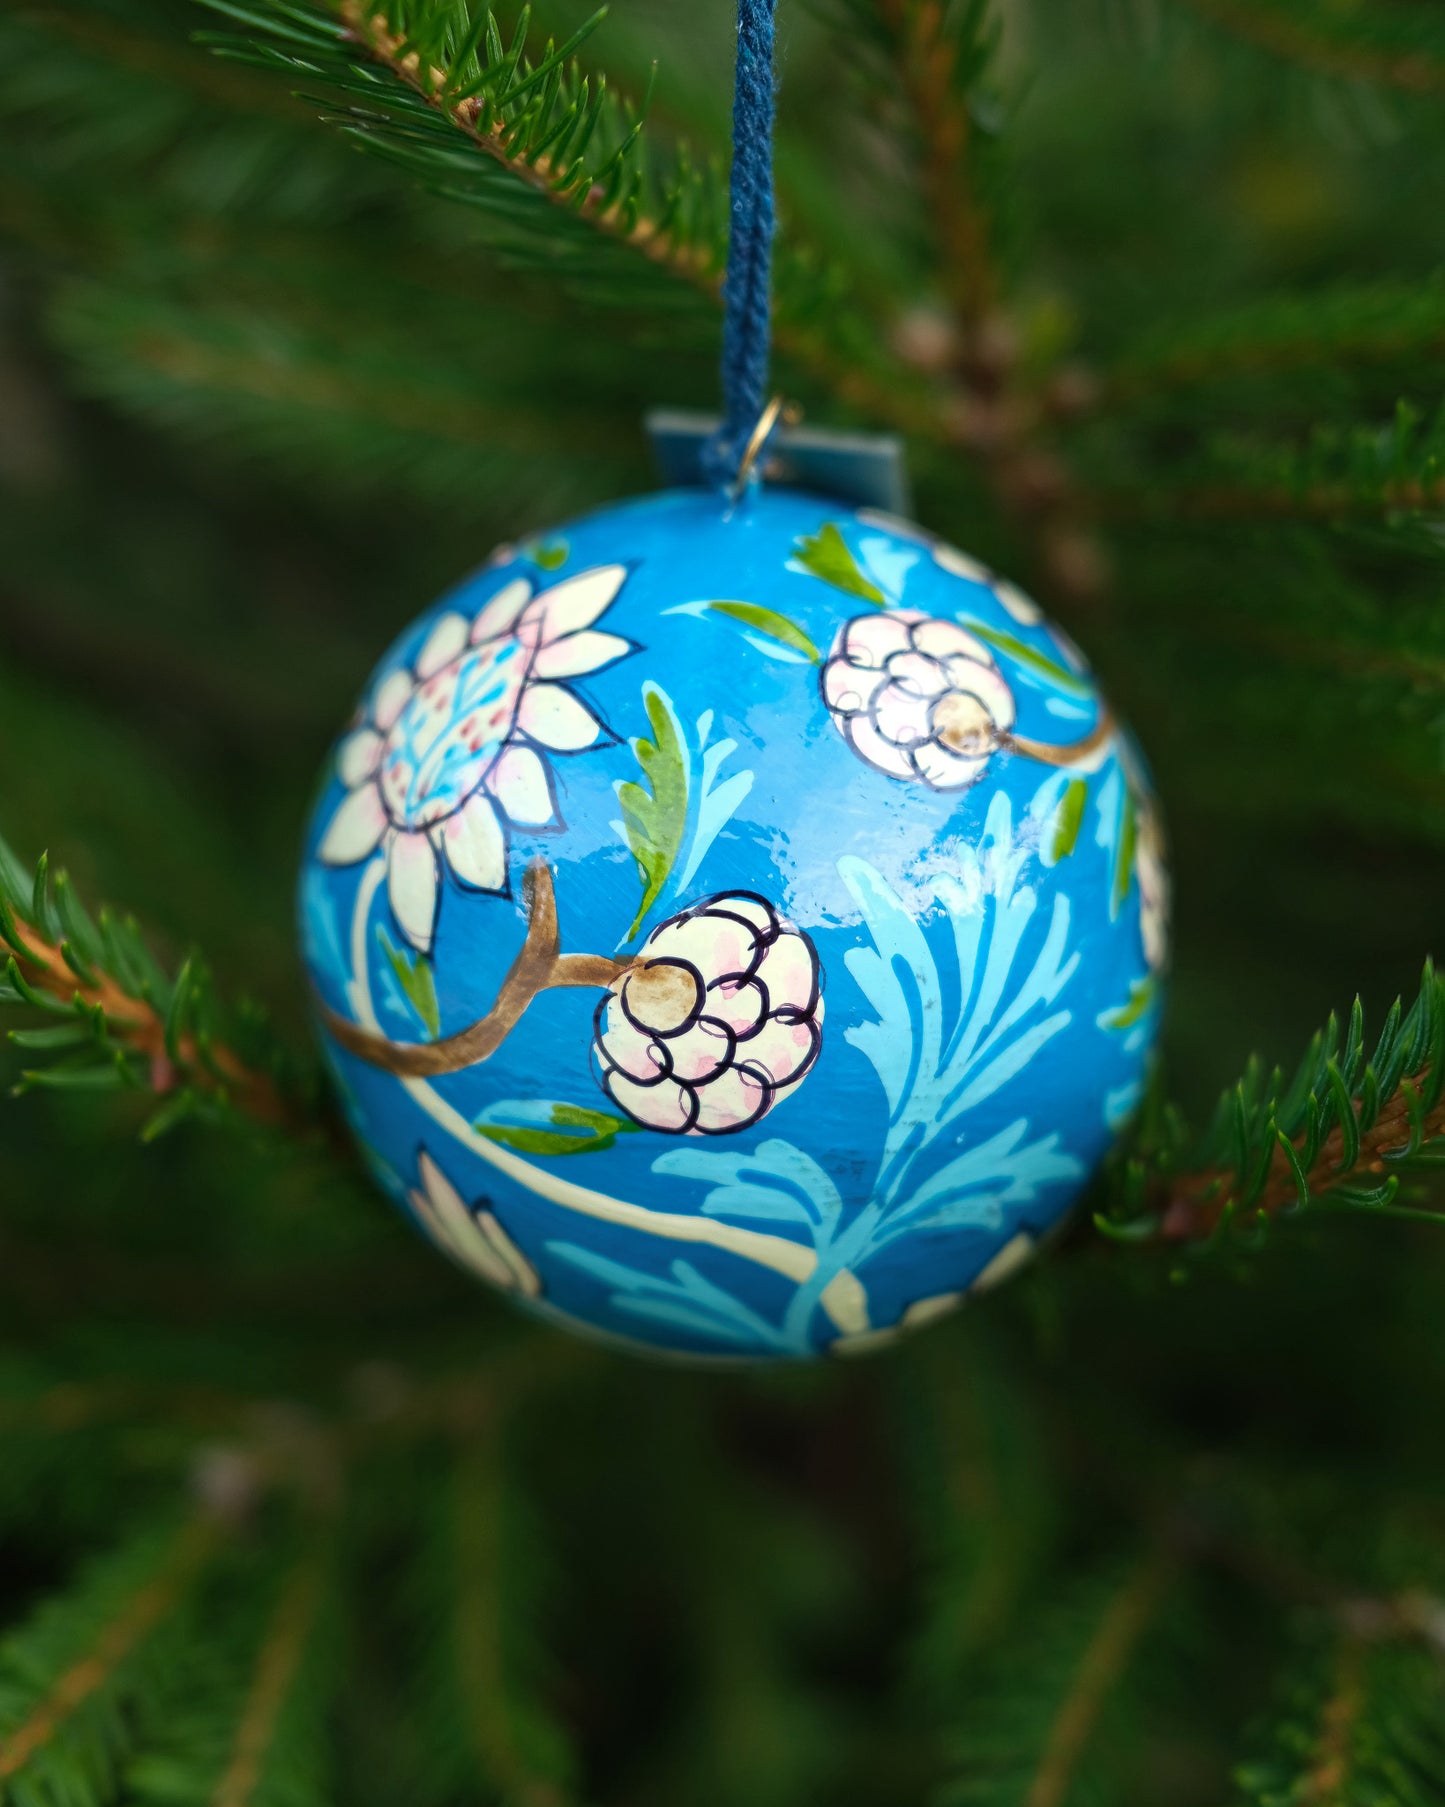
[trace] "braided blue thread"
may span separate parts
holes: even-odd
[[[709,474],[724,480],[735,480],[744,451],[766,407],[770,359],[772,246],[775,230],[773,182],[773,126],[775,105],[774,24],[776,0],[739,0],[728,262],[723,292],[725,305],[722,371],[725,422],[708,451]]]

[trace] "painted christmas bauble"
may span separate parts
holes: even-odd
[[[694,1357],[787,1358],[867,1348],[949,1307],[1014,1266],[1066,1210],[1137,1100],[1159,1010],[1168,900],[1159,821],[1139,759],[1075,648],[1017,588],[907,523],[800,493],[760,490],[735,507],[708,491],[673,491],[614,507],[504,550],[406,631],[383,659],[331,764],[308,839],[300,892],[305,949],[330,1059],[356,1136],[385,1188],[454,1260],[547,1318]]]

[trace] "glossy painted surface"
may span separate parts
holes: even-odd
[[[381,1183],[451,1256],[538,1313],[703,1357],[794,1357],[870,1346],[1005,1272],[1066,1210],[1136,1101],[1157,1020],[1169,905],[1159,823],[1139,762],[1073,648],[1018,591],[907,524],[796,493],[761,492],[734,513],[708,492],[675,491],[610,508],[494,558],[404,633],[384,659],[333,764],[308,837],[300,894],[306,954],[350,1120]]]

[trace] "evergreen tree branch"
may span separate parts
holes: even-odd
[[[1422,95],[1445,92],[1445,42],[1437,22],[1429,17],[1377,8],[1340,9],[1300,0],[1188,0],[1191,5],[1211,22],[1277,57],[1330,76],[1391,86]]]
[[[1445,1129],[1445,979],[1427,962],[1418,996],[1407,1013],[1398,998],[1388,1014],[1372,1054],[1365,1054],[1363,1007],[1357,998],[1343,1036],[1335,1017],[1312,1042],[1291,1082],[1253,1061],[1237,1086],[1221,1098],[1213,1123],[1201,1143],[1192,1143],[1177,1115],[1160,1109],[1145,1123],[1140,1147],[1125,1170],[1121,1204],[1096,1220],[1103,1232],[1128,1240],[1156,1240],[1178,1244],[1210,1244],[1233,1227],[1258,1234],[1280,1217],[1318,1207],[1445,1224],[1445,1212],[1397,1205],[1403,1174],[1441,1154]]]
[[[1260,379],[1314,368],[1336,375],[1342,364],[1407,366],[1445,354],[1445,275],[1407,283],[1377,283],[1319,293],[1273,297],[1144,341],[1102,379],[1101,405],[1153,404],[1165,390],[1193,389],[1225,379]]]
[[[455,1700],[478,1773],[509,1807],[558,1807],[566,1798],[566,1745],[518,1668],[518,1642],[529,1634],[508,1619],[508,1594],[516,1585],[516,1552],[507,1550],[507,1527],[512,1515],[494,1422],[475,1430],[458,1447],[450,1504],[451,1639]]]
[[[971,341],[998,301],[1000,283],[994,266],[990,221],[977,186],[973,164],[976,132],[968,108],[967,87],[979,76],[993,55],[997,28],[985,28],[988,7],[976,4],[955,10],[939,0],[875,0],[891,44],[903,92],[915,120],[922,147],[922,180],[936,235],[941,283],[966,340]]]
[[[148,1092],[160,1102],[142,1134],[152,1139],[189,1115],[233,1111],[275,1129],[314,1129],[308,1096],[262,1016],[253,1009],[222,1013],[206,969],[192,956],[172,978],[156,962],[134,921],[102,910],[98,925],[88,915],[63,870],[52,877],[43,855],[31,880],[4,842],[0,842],[0,945],[6,960],[0,971],[0,1005],[24,1006],[66,1019],[54,1027],[11,1031],[11,1042],[46,1062],[23,1073],[20,1086],[92,1091],[128,1088]]]
[[[283,1589],[262,1643],[227,1767],[212,1797],[212,1807],[254,1807],[274,1754],[290,1701],[304,1674],[304,1661],[325,1599],[330,1557],[325,1544],[317,1543],[300,1561]]]
[[[98,1566],[82,1587],[44,1609],[32,1627],[0,1647],[0,1774],[0,1802],[31,1798],[15,1791],[40,1763],[62,1761],[65,1752],[57,1749],[80,1714],[116,1693],[135,1654],[179,1607],[220,1546],[220,1525],[210,1516],[197,1516],[187,1521],[156,1551],[152,1535]],[[108,1744],[104,1733],[91,1731]],[[16,1709],[29,1696],[23,1712]]]
[[[1445,501],[1445,410],[1428,420],[1414,406],[1401,402],[1387,426],[1318,429],[1302,448],[1282,448],[1223,438],[1210,444],[1198,461],[1198,475],[1162,479],[1158,470],[1139,470],[1135,486],[1114,489],[1104,502],[1108,513],[1122,517],[1161,516],[1207,521],[1300,520],[1320,523],[1410,517],[1437,513]]]
[[[1073,1788],[1081,1761],[1088,1749],[1105,1706],[1162,1605],[1173,1573],[1173,1566],[1160,1552],[1152,1552],[1138,1563],[1109,1602],[1090,1639],[1049,1726],[1039,1762],[1022,1797],[1022,1807],[1063,1807]]]
[[[1153,1546],[1129,1562],[1090,1576],[1028,1618],[1027,1632],[1004,1643],[983,1675],[973,1677],[952,1744],[954,1779],[939,1797],[946,1807],[1063,1807],[1089,1785],[1100,1798],[1110,1798],[1097,1773],[1103,1723],[1120,1718],[1127,1684],[1135,1674],[1141,1646],[1158,1625],[1182,1572],[1165,1549]]]

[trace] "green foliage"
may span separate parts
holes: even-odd
[[[617,789],[628,842],[639,869],[643,887],[642,900],[627,937],[634,937],[662,890],[680,852],[687,826],[688,804],[687,753],[671,705],[655,685],[644,685],[645,706],[653,738],[639,737],[632,743],[643,777],[642,784],[626,782]]]
[[[814,663],[821,663],[821,654],[805,631],[795,622],[766,607],[745,601],[715,600],[708,605],[712,611],[738,621],[808,659]]]
[[[639,1126],[614,1114],[556,1101],[540,1106],[505,1101],[492,1106],[475,1127],[482,1136],[519,1153],[550,1156],[603,1152],[613,1146],[619,1134],[635,1133]],[[538,1126],[537,1115],[545,1114],[545,1126]]]
[[[813,536],[806,536],[798,542],[794,561],[803,570],[849,595],[855,596],[880,608],[888,607],[888,602],[882,591],[863,573],[836,524],[828,522]]]
[[[440,1014],[430,962],[396,948],[382,927],[378,925],[377,936],[381,947],[403,993],[416,1012],[430,1039],[436,1039],[440,1032]]]
[[[140,1133],[149,1142],[194,1114],[215,1117],[237,1107],[279,1124],[307,1107],[294,1064],[272,1033],[265,1014],[249,1003],[224,1011],[206,968],[193,955],[171,976],[156,962],[135,920],[103,909],[93,921],[64,870],[51,874],[44,854],[30,877],[9,847],[0,840],[0,937],[6,956],[0,1003],[68,1020],[46,1027],[11,1030],[10,1043],[42,1062],[22,1069],[17,1090],[44,1088],[92,1093],[126,1089],[151,1092],[162,1100]]]
[[[1344,1627],[1317,1624],[1300,1637],[1301,1648],[1280,1690],[1279,1713],[1261,1734],[1262,1751],[1237,1771],[1238,1801],[1251,1807],[1301,1807],[1315,1801],[1387,1802],[1403,1807],[1435,1807],[1445,1796],[1445,1672],[1440,1651],[1423,1642],[1369,1641]]]
[[[1265,1234],[1276,1216],[1326,1208],[1383,1217],[1445,1219],[1398,1204],[1403,1175],[1438,1160],[1445,1131],[1440,1102],[1445,1085],[1445,979],[1427,962],[1418,995],[1407,1010],[1398,998],[1388,1012],[1372,1052],[1366,1049],[1363,1006],[1357,997],[1344,1031],[1334,1015],[1312,1040],[1291,1078],[1253,1058],[1236,1087],[1222,1094],[1209,1127],[1201,1139],[1190,1138],[1176,1112],[1165,1108],[1148,1113],[1136,1157],[1128,1163],[1120,1214],[1098,1218],[1100,1229],[1127,1238],[1158,1233],[1178,1239]]]

